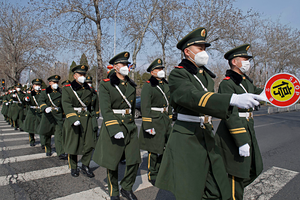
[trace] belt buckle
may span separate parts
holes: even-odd
[[[129,109],[125,109],[125,114],[129,114]]]
[[[165,106],[163,109],[163,112],[167,112],[167,108]]]
[[[251,111],[249,114],[249,118],[253,118],[253,113]]]

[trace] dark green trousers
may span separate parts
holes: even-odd
[[[45,151],[45,153],[51,153],[51,135],[43,135],[40,137],[43,137],[44,141]]]
[[[58,156],[62,154],[65,153],[64,150],[62,142],[62,127],[58,125],[56,125],[55,128],[54,134],[55,144],[55,148],[57,153],[57,157]]]
[[[148,178],[149,182],[151,180],[156,180],[156,179],[160,165],[161,165],[162,155],[157,156],[159,155],[155,153],[148,152]]]
[[[69,168],[72,169],[77,169],[78,156],[76,155],[68,154],[68,158]],[[92,150],[87,152],[82,156],[81,160],[82,164],[86,166],[89,166],[92,154]]]
[[[240,178],[233,176],[229,174],[228,173],[228,178],[231,186],[232,196],[232,200],[243,200],[244,190],[244,188],[253,182],[257,177],[257,175],[253,174],[250,173],[250,178],[244,179],[245,178]]]
[[[29,140],[30,144],[34,144],[35,142],[34,133],[29,133]]]
[[[136,164],[134,165],[126,166],[126,168],[124,176],[120,183],[120,184],[123,189],[127,191],[131,191],[133,186],[135,182],[136,177],[139,165],[140,164]],[[107,179],[109,194],[111,196],[119,196],[118,176],[118,169],[114,171],[112,170],[107,169]]]

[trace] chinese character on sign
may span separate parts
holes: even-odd
[[[276,95],[280,95],[281,98],[285,97],[285,95],[290,95],[291,93],[292,87],[289,87],[289,83],[284,81],[282,81],[282,83],[274,87],[273,88],[273,89],[277,89],[277,93],[276,91],[273,92],[275,96]]]

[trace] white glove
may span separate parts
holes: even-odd
[[[115,140],[116,139],[120,139],[125,137],[124,136],[123,132],[118,132],[118,133],[114,135]]]
[[[152,135],[155,135],[156,133],[154,128],[149,129],[145,130],[147,132]]]
[[[72,124],[75,126],[79,126],[81,124],[79,120],[76,121]]]
[[[232,94],[231,100],[230,101],[230,105],[232,106],[236,106],[243,109],[248,109],[259,105],[259,101],[267,101],[266,97],[259,95],[248,93],[244,93],[242,94]]]
[[[245,144],[239,147],[239,155],[245,157],[249,157],[250,155],[250,147],[248,143]]]
[[[26,97],[25,100],[26,101],[28,102],[30,99],[29,97]]]
[[[16,94],[11,95],[14,97],[16,97]]]
[[[9,105],[9,103],[5,103],[5,105]]]
[[[51,107],[47,107],[45,110],[46,113],[50,113],[52,109]]]

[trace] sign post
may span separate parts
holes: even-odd
[[[267,98],[269,102],[270,103],[275,106],[281,108],[288,107],[294,104],[299,101],[300,95],[300,85],[299,81],[296,76],[293,75],[288,73],[278,73],[280,74],[276,74],[269,79],[266,84],[265,87],[264,91]]]

